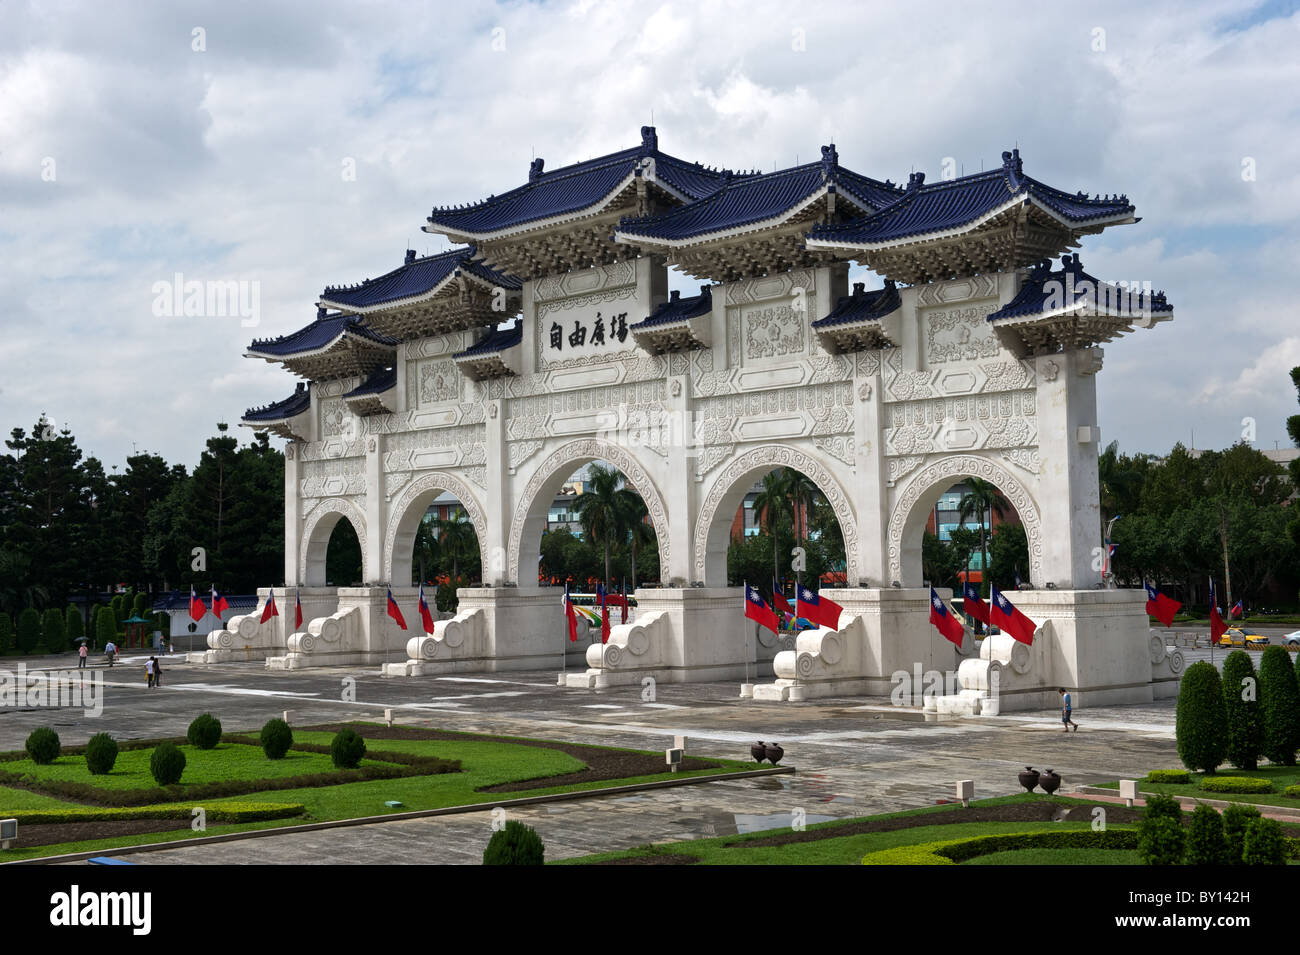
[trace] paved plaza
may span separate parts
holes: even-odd
[[[509,810],[539,831],[552,859],[670,840],[700,838],[788,825],[800,809],[808,822],[920,807],[951,796],[956,779],[974,779],[977,797],[1017,792],[1016,773],[1025,765],[1058,770],[1068,789],[1179,764],[1173,737],[1174,701],[1079,710],[1080,732],[1065,735],[1055,710],[929,722],[917,711],[891,707],[887,698],[846,698],[794,704],[741,701],[736,683],[658,685],[655,702],[642,702],[640,686],[598,691],[557,687],[555,670],[435,677],[381,677],[373,668],[281,673],[253,664],[167,666],[161,689],[146,689],[141,659],[127,658],[105,674],[103,715],[88,719],[80,709],[0,709],[0,749],[19,749],[33,727],[52,724],[69,746],[107,728],[120,738],[182,736],[194,715],[211,710],[230,732],[254,730],[286,709],[297,726],[347,719],[380,720],[388,707],[400,724],[658,750],[685,734],[690,754],[744,759],[755,740],[780,742],[796,774],[693,785],[627,795],[575,799]],[[273,863],[477,863],[491,831],[491,806],[481,811],[137,853],[129,858],[139,864]],[[34,668],[54,664],[48,659],[29,661]],[[1210,656],[1193,649],[1188,661]]]

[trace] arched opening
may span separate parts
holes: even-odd
[[[394,587],[418,586],[422,581],[443,611],[455,610],[455,588],[480,584],[484,576],[482,544],[486,530],[481,505],[466,484],[452,474],[438,473],[423,475],[411,484],[394,504],[385,547],[388,582]]]
[[[325,570],[325,585],[330,586],[360,586],[364,581],[362,552],[360,542],[355,529],[350,521],[341,515],[330,532],[326,549]]]
[[[351,586],[365,583],[368,579],[364,556],[366,535],[363,515],[347,500],[335,499],[327,502],[309,516],[305,529],[299,579],[304,586]],[[339,524],[346,526],[339,532]]]

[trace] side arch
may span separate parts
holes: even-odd
[[[437,471],[422,474],[414,479],[390,508],[383,553],[385,579],[390,585],[409,586],[414,539],[428,502],[423,507],[417,506],[420,498],[432,498],[439,492],[451,492],[465,509],[477,536],[482,557],[486,560],[485,546],[487,527],[483,507],[466,482],[447,472]]]
[[[694,580],[717,586],[725,586],[728,536],[731,518],[749,488],[744,479],[756,472],[765,473],[777,467],[789,468],[803,473],[817,485],[833,509],[844,536],[846,565],[850,580],[857,573],[859,542],[857,521],[848,496],[838,480],[823,464],[804,452],[787,446],[765,445],[749,451],[736,458],[716,477],[704,499],[694,530]],[[720,510],[726,511],[726,521],[714,527]]]
[[[603,440],[591,438],[572,441],[560,446],[539,465],[527,483],[514,509],[508,545],[508,579],[521,586],[520,569],[521,555],[526,543],[531,551],[533,538],[540,543],[541,534],[545,527],[545,513],[533,514],[534,506],[539,496],[548,485],[561,484],[572,472],[555,477],[565,467],[577,466],[595,460],[607,461],[622,473],[628,485],[640,495],[645,503],[657,537],[661,569],[669,566],[670,543],[666,509],[659,489],[643,466],[624,448]]]
[[[923,467],[911,478],[895,499],[888,524],[888,558],[890,581],[899,581],[906,587],[920,586],[924,580],[921,562],[921,528],[929,513],[945,490],[961,477],[974,477],[993,483],[1016,510],[1025,529],[1028,542],[1030,581],[1036,587],[1044,586],[1042,567],[1043,543],[1040,511],[1029,489],[1007,469],[990,459],[975,455],[958,455],[945,458]]]
[[[299,564],[299,578],[305,586],[326,586],[326,558],[330,536],[335,526],[341,518],[347,518],[357,535],[361,550],[363,579],[368,582],[372,580],[373,569],[368,565],[367,556],[368,530],[364,515],[356,505],[344,498],[331,498],[320,501],[305,518],[301,541]]]

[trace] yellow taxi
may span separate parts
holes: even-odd
[[[1221,639],[1220,646],[1235,646],[1261,648],[1269,644],[1269,637],[1256,631],[1239,626],[1229,627]]]

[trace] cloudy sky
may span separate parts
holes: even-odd
[[[409,244],[423,254],[445,246],[419,230],[432,205],[475,200],[520,185],[535,154],[554,167],[636,144],[652,115],[664,151],[709,164],[770,169],[816,158],[820,144],[835,140],[843,165],[874,177],[902,180],[914,169],[938,179],[946,158],[968,173],[998,163],[1001,151],[1018,144],[1028,174],[1065,189],[1130,195],[1143,221],[1085,240],[1081,260],[1099,278],[1149,281],[1175,304],[1177,319],[1108,345],[1099,384],[1101,433],[1131,451],[1166,452],[1175,440],[1223,448],[1254,418],[1258,448],[1286,442],[1284,418],[1298,409],[1286,371],[1300,362],[1300,317],[1290,290],[1300,263],[1300,15],[1297,2],[1157,2],[1144,4],[647,2],[435,3],[302,2],[118,3],[0,0],[0,430],[30,426],[42,411],[107,463],[121,465],[134,446],[192,466],[219,419],[234,424],[246,408],[287,396],[295,380],[279,368],[241,357],[250,338],[283,334],[309,321],[323,285],[358,281],[396,267]],[[250,318],[159,315],[157,285],[183,280],[244,282],[258,293],[256,327]]]

